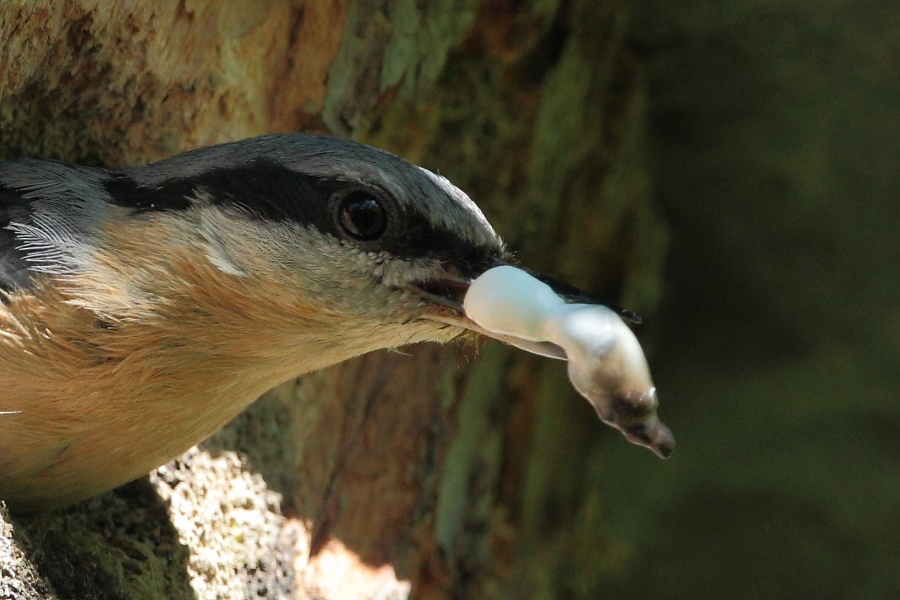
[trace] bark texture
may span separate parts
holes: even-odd
[[[141,164],[199,146],[275,131],[307,130],[341,134],[388,149],[444,174],[472,195],[524,264],[643,311],[655,305],[666,235],[651,208],[643,127],[644,99],[641,74],[624,48],[624,9],[615,1],[405,0],[112,2],[81,0],[0,5],[0,156],[25,155],[109,166]],[[479,349],[424,345],[366,356],[278,387],[200,447],[134,483],[60,512],[25,518],[0,513],[0,596],[11,598],[109,599],[166,598],[314,598],[318,599],[589,598],[603,574],[617,570],[627,548],[607,532],[599,482],[605,442],[626,443],[601,428],[591,409],[570,390],[562,365],[489,343]]]

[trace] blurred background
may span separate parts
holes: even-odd
[[[674,457],[663,462],[603,425],[568,383],[563,365],[489,342],[479,348],[424,345],[370,355],[288,383],[265,396],[212,439],[139,481],[60,512],[34,516],[0,515],[0,598],[77,600],[214,599],[416,600],[499,599],[900,599],[900,174],[900,3],[889,0],[164,0],[38,0],[0,4],[0,159],[23,155],[111,167],[143,164],[193,148],[272,132],[309,131],[346,136],[381,147],[445,175],[475,199],[524,265],[596,293],[644,315],[639,329],[661,396],[661,416],[679,439]]]
[[[667,418],[681,444],[673,460],[662,464],[611,442],[605,449],[603,486],[611,527],[631,543],[632,559],[600,597],[649,598],[891,598],[900,597],[900,275],[900,4],[880,1],[752,1],[636,0],[629,3],[631,22],[629,43],[645,66],[649,85],[649,118],[657,185],[655,197],[670,230],[661,306],[653,320],[653,363]]]

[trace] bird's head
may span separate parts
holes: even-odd
[[[100,222],[99,248],[113,248],[118,258],[98,261],[103,269],[128,256],[126,275],[133,288],[150,299],[147,304],[151,313],[175,302],[171,294],[205,294],[183,300],[213,313],[218,305],[235,326],[245,317],[257,327],[258,341],[271,344],[263,323],[291,338],[299,351],[315,349],[319,358],[308,365],[316,367],[376,349],[427,340],[446,341],[476,327],[465,319],[461,302],[470,281],[509,258],[498,235],[469,197],[444,178],[386,152],[339,138],[287,133],[201,149],[147,166],[114,172],[102,183],[114,217]],[[164,280],[174,281],[171,293],[159,288]],[[166,278],[158,276],[160,268],[170,271]],[[145,286],[138,283],[149,272]]]

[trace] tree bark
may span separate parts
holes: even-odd
[[[0,6],[0,153],[112,166],[141,164],[196,147],[269,132],[302,130],[341,134],[393,151],[449,177],[476,200],[522,263],[638,310],[652,309],[658,297],[658,273],[667,237],[649,203],[650,187],[644,140],[644,93],[640,70],[623,46],[626,16],[616,1],[408,0],[108,2],[84,0],[44,1]],[[206,443],[139,481],[57,513],[25,518],[1,513],[0,554],[10,566],[0,570],[0,596],[13,598],[408,598],[589,598],[601,575],[615,570],[625,550],[607,529],[598,488],[604,443],[625,443],[601,427],[590,408],[571,391],[562,366],[489,342],[478,348],[426,345],[372,354],[283,385],[269,393]]]

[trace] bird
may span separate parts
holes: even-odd
[[[487,333],[466,318],[462,302],[471,282],[495,266],[516,264],[510,252],[470,197],[441,176],[387,152],[340,137],[287,132],[196,149],[146,166],[110,169],[28,158],[0,161],[0,371],[4,380],[0,394],[0,497],[12,510],[33,511],[61,508],[143,476],[211,435],[267,390],[280,383],[375,350]],[[631,440],[669,450],[637,428]],[[546,354],[547,345],[512,339],[521,347]],[[560,294],[571,299],[588,295],[560,283]]]

